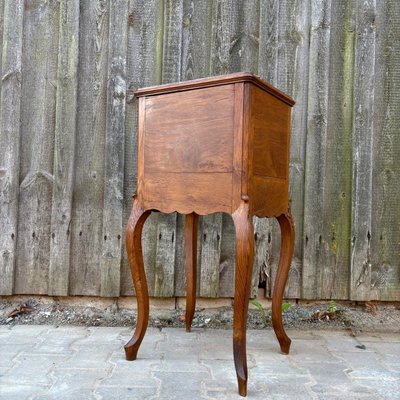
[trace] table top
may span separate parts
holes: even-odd
[[[139,89],[134,93],[136,97],[148,96],[177,92],[215,86],[245,82],[249,82],[255,85],[291,106],[295,105],[295,101],[290,97],[259,77],[249,72],[239,72],[230,74],[204,78],[174,83],[153,86]]]

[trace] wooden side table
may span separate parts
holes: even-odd
[[[127,360],[134,360],[147,328],[149,312],[148,292],[142,254],[141,241],[142,229],[146,219],[153,210],[167,213],[178,212],[185,215],[185,248],[187,283],[186,316],[186,330],[190,331],[195,308],[196,284],[197,234],[198,216],[219,212],[232,214],[236,233],[236,259],[233,338],[234,358],[240,395],[245,396],[247,383],[246,344],[246,326],[254,253],[253,216],[277,218],[281,229],[281,252],[272,301],[272,317],[273,327],[283,353],[288,353],[291,342],[284,330],[282,323],[282,298],[287,278],[294,247],[294,229],[290,212],[288,194],[290,115],[294,100],[250,73],[238,73],[228,75],[140,89],[136,93],[139,103],[138,167],[138,186],[126,231],[127,250],[138,303],[138,314],[136,327],[133,337],[125,346]]]

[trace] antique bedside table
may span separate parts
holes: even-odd
[[[250,73],[237,73],[228,75],[145,88],[136,91],[139,103],[138,164],[138,185],[126,231],[127,250],[138,303],[138,314],[136,327],[133,337],[125,346],[127,360],[134,360],[147,328],[149,312],[148,292],[142,254],[141,241],[142,228],[146,219],[152,211],[177,212],[185,215],[185,248],[187,283],[186,318],[186,329],[190,331],[195,308],[196,284],[197,232],[198,216],[219,212],[231,213],[236,231],[236,259],[233,338],[234,358],[240,394],[245,397],[247,382],[246,345],[246,324],[253,264],[254,248],[253,216],[264,217],[277,217],[281,230],[281,252],[272,301],[272,319],[274,330],[283,353],[288,353],[291,342],[284,331],[282,323],[282,298],[293,252],[294,230],[289,206],[288,189],[290,122],[291,107],[295,104],[291,98]]]

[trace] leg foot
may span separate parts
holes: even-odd
[[[126,246],[138,304],[136,328],[133,336],[125,346],[126,360],[136,360],[137,353],[146,331],[148,323],[149,313],[149,304],[148,291],[144,267],[142,253],[141,238],[143,226],[151,211],[144,211],[138,204],[135,198],[132,210],[126,229]]]
[[[294,229],[290,209],[288,212],[277,217],[281,231],[281,248],[278,269],[273,292],[272,303],[272,324],[277,338],[280,344],[281,352],[285,354],[289,353],[291,341],[284,329],[282,321],[282,299],[289,272],[289,271],[294,249]]]
[[[185,257],[186,279],[186,312],[185,317],[186,331],[190,332],[195,309],[196,299],[197,277],[197,243],[198,221],[199,215],[192,213],[185,216],[184,241],[185,239]]]
[[[252,217],[249,212],[247,203],[243,203],[232,215],[235,227],[236,235],[236,263],[235,284],[234,307],[234,327],[233,338],[234,360],[238,383],[239,393],[242,396],[246,396],[247,390],[247,378],[248,374],[247,370],[246,347],[246,330],[248,307],[251,285],[252,272],[254,255],[254,231]]]

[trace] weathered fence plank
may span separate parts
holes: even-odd
[[[198,271],[198,295],[204,297],[209,297],[218,290],[220,282],[220,272],[226,272],[220,269],[222,222],[223,216],[219,213],[208,216],[201,217],[199,227],[199,243],[200,259]],[[210,59],[209,75],[217,75],[227,73],[230,54],[230,19],[231,5],[229,1],[217,1],[213,2],[211,13],[211,39],[209,61]],[[216,238],[213,242],[212,238]]]
[[[399,260],[400,248],[400,204],[399,200],[400,172],[399,156],[400,152],[400,137],[399,133],[400,119],[400,20],[400,3],[392,1],[377,2],[377,10],[376,27],[379,32],[376,42],[374,109],[373,171],[371,253],[371,261],[372,265],[370,295],[372,299],[387,300],[400,300],[400,264]]]
[[[307,129],[307,111],[309,36],[309,20],[310,10],[308,2],[301,0],[293,1],[279,1],[279,12],[278,41],[279,45],[277,59],[277,71],[276,86],[297,100],[292,112],[290,172],[290,188],[291,208],[295,226],[295,251],[285,292],[285,298],[299,298],[301,287],[301,274],[303,250],[303,208],[304,186],[304,172],[306,137],[305,133]],[[280,235],[278,224],[274,220],[274,229],[271,233],[273,240],[273,268],[271,272],[272,282],[275,280],[278,255],[280,248]]]
[[[72,216],[72,205],[75,151],[75,137],[77,98],[77,82],[79,47],[79,1],[63,0],[60,4],[58,61],[57,82],[56,118],[55,125],[53,183],[51,225],[51,237],[49,271],[49,283],[48,294],[57,295],[68,295],[70,256],[70,234],[69,227]]]
[[[3,19],[3,28],[2,53],[0,111],[0,223],[1,227],[0,246],[0,294],[9,295],[13,293],[16,250],[18,215],[19,172],[20,128],[22,87],[21,86],[22,60],[23,16],[24,1],[8,1],[4,2]],[[30,291],[34,292],[36,288],[32,287]]]
[[[210,54],[212,15],[212,0],[207,0],[200,2],[183,2],[182,40],[181,80],[187,80],[210,76]],[[184,264],[185,262],[184,255],[183,220],[182,216],[178,215],[177,220],[176,243],[175,272],[175,296],[185,296],[186,292],[186,276]],[[198,235],[198,267],[197,271],[200,275],[201,265],[201,235]],[[197,230],[202,231],[202,220]],[[200,283],[200,278],[196,281]],[[197,287],[199,293],[199,283]]]
[[[321,269],[320,282],[321,298],[348,299],[350,252],[351,191],[352,165],[352,131],[354,75],[354,20],[353,5],[351,1],[343,0],[332,6],[331,37],[336,39],[330,42],[329,91],[329,97],[327,125],[328,134],[326,141],[326,166],[335,166],[335,168],[326,168],[324,179],[324,192],[322,240],[327,255],[324,261],[324,268]]]
[[[177,217],[176,213],[166,214],[158,213],[157,218],[157,240],[155,274],[154,295],[162,297],[169,297],[174,296],[175,274],[175,263],[176,231]],[[164,35],[163,52],[162,75],[162,83],[169,83],[181,80],[181,62],[182,40],[183,6],[183,0],[165,2],[164,13]]]
[[[20,127],[21,137],[20,160],[20,185],[18,227],[17,256],[15,284],[15,293],[30,293],[34,287],[37,294],[46,294],[48,290],[49,276],[50,236],[53,178],[54,131],[55,124],[56,90],[58,47],[58,25],[59,2],[42,2],[32,1],[25,1],[22,64],[21,123]]]
[[[125,124],[126,84],[126,62],[128,18],[128,4],[126,0],[110,1],[109,31],[113,34],[109,34],[108,53],[108,75],[105,155],[104,197],[103,216],[103,240],[101,264],[101,285],[100,292],[101,296],[118,296],[120,292],[120,275],[123,220],[123,203]]]
[[[375,43],[376,38],[375,25],[376,12],[375,5],[375,0],[367,0],[357,4],[356,12],[355,43],[355,76],[353,114],[353,124],[352,209],[351,256],[351,266],[350,295],[353,300],[370,300],[371,272],[371,250],[370,245],[372,228],[371,224],[372,210],[372,149],[374,126],[374,107]]]
[[[258,74],[264,79],[276,86],[277,84],[278,62],[278,43],[279,0],[260,0],[259,44],[258,61]],[[259,284],[265,285],[265,295],[270,298],[272,287],[271,273],[273,260],[272,249],[272,228],[273,224],[270,219],[262,218],[262,219],[255,217],[254,222],[255,246],[254,268],[255,274],[252,276],[258,279]]]
[[[3,40],[4,22],[4,4],[5,0],[0,0],[0,42],[2,45],[3,46]],[[0,51],[0,68],[1,70],[2,62],[2,52],[4,51]],[[1,92],[1,83],[2,81],[0,79],[0,94]],[[3,49],[3,47],[1,48]]]
[[[323,217],[325,197],[324,182],[327,167],[326,160],[328,105],[330,56],[329,49],[331,25],[331,0],[320,1],[312,0],[311,7],[309,69],[308,102],[308,122],[305,173],[305,191],[304,200],[305,204],[304,217],[304,243],[302,285],[302,298],[319,298],[325,294],[322,287],[324,272],[329,273],[325,265],[325,261],[328,256],[329,246],[322,234],[325,222]]]
[[[77,115],[76,131],[75,171],[72,218],[69,233],[71,235],[70,282],[69,294],[74,295],[100,295],[101,273],[100,265],[103,240],[102,230],[105,165],[104,161],[105,149],[105,137],[108,64],[109,6],[109,1],[100,1],[80,2],[79,65],[77,107],[79,111]]]
[[[149,1],[145,0],[135,1],[130,2],[129,9],[127,66],[128,92],[126,108],[125,149],[124,198],[124,221],[128,220],[132,205],[132,196],[136,190],[137,162],[136,156],[137,148],[137,103],[133,94],[134,90],[143,87],[161,83],[161,79],[163,36],[163,20],[164,10],[163,1],[159,0]],[[157,226],[152,215],[145,223],[142,240],[144,257],[144,263],[148,280],[149,292],[153,295],[154,281],[154,271],[156,252],[156,243]],[[124,240],[123,253],[123,259],[121,275],[121,293],[126,296],[134,293],[131,273],[126,254]]]

